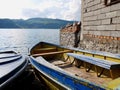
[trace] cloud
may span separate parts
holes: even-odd
[[[80,0],[11,0],[13,1],[9,0],[0,0],[0,9],[1,15],[0,13],[0,18],[4,17],[13,18],[24,18],[24,19],[37,17],[50,18],[54,18],[70,20],[80,20],[80,6],[81,8],[80,3],[81,3]],[[4,11],[3,9],[4,7]]]
[[[65,15],[64,13],[64,18],[67,19],[68,19],[71,20],[69,19],[76,20],[80,20],[80,18],[81,6],[80,7],[81,3],[80,0],[70,0],[72,1],[68,3],[68,11],[67,9]]]

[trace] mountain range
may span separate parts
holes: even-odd
[[[38,28],[53,29],[58,29],[63,27],[67,25],[67,24],[71,24],[75,22],[76,21],[70,21],[58,19],[44,18],[31,18],[26,20],[22,19],[0,19],[0,28]]]

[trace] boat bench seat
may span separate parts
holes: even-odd
[[[56,51],[56,48],[37,48],[39,49],[35,49],[34,51],[35,55],[37,53],[43,53]]]
[[[67,53],[68,56],[74,57],[74,58],[83,62],[85,62],[91,64],[89,68],[86,69],[87,72],[89,72],[93,65],[95,67],[96,73],[97,71],[97,75],[99,78],[102,74],[104,70],[105,69],[109,70],[111,75],[110,75],[113,79],[113,77],[112,73],[113,75],[112,71],[116,69],[118,70],[119,69],[120,71],[120,63],[115,62],[102,59],[100,59],[88,56],[78,54],[72,53]],[[97,70],[98,71],[96,67],[97,66],[98,66],[102,68],[102,72],[101,70],[100,74],[98,74]]]
[[[42,50],[40,51],[49,50],[56,50],[56,48],[42,48],[38,49],[34,49],[37,50]]]
[[[56,54],[60,54],[70,52],[72,52],[72,50],[65,50],[63,51],[57,51],[44,53],[33,54],[32,56],[34,57],[41,56],[52,55]]]

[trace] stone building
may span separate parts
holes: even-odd
[[[120,53],[120,0],[82,0],[82,6],[81,19],[82,27],[81,25],[82,30],[80,36],[81,34],[81,41],[79,45],[80,48],[92,50],[105,51],[115,53]]]
[[[68,46],[77,47],[82,49],[91,50],[100,51],[104,51],[114,53],[120,53],[120,0],[82,0],[81,11],[81,24],[77,27],[80,27],[77,29],[79,29],[77,33],[75,34],[73,25],[69,25],[63,29],[61,31],[60,37],[60,41],[61,45]]]

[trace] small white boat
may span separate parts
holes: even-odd
[[[25,56],[22,55],[13,51],[2,51],[4,52],[0,52],[0,90],[4,89],[6,87],[12,83],[12,81],[13,81],[24,72],[25,68],[27,67],[28,61],[25,57]]]

